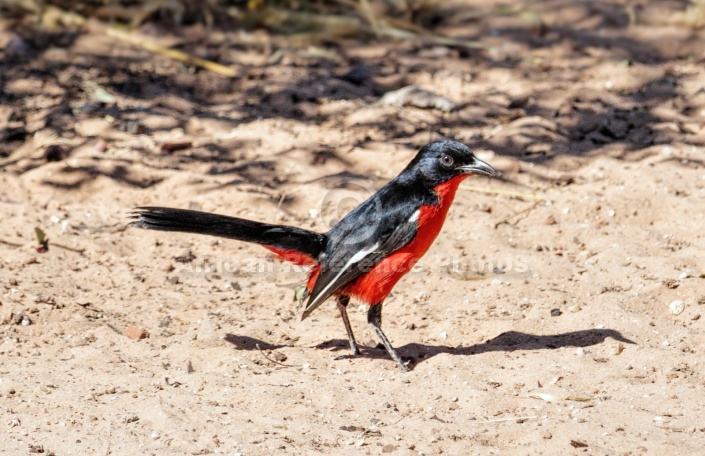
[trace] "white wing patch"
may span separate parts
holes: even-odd
[[[420,214],[420,209],[417,209],[408,220],[409,223],[414,223],[418,221]]]
[[[310,308],[314,308],[319,305],[319,301],[320,297],[324,297],[331,286],[333,286],[344,272],[348,270],[352,265],[359,262],[371,253],[377,250],[380,244],[379,241],[372,246],[366,249],[361,250],[354,254],[332,280],[328,284],[318,295],[319,296],[306,307]]]

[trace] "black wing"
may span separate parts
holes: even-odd
[[[408,244],[415,238],[418,230],[419,207],[423,202],[418,198],[393,188],[391,194],[385,187],[372,198],[355,209],[328,233],[329,244],[326,253],[327,257],[321,259],[322,268],[316,281],[301,319],[307,317],[328,298],[367,272],[389,255]]]

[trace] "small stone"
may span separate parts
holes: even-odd
[[[279,362],[283,362],[287,360],[288,359],[286,355],[283,353],[276,351],[272,353],[272,357],[277,361]]]
[[[585,351],[582,347],[578,347],[577,349],[576,347],[575,354],[578,356],[584,356],[585,352]]]
[[[677,280],[681,281],[692,277],[692,271],[687,270],[682,272],[681,272],[678,277]]]
[[[22,312],[15,314],[11,314],[11,321],[16,325],[21,325],[23,320],[25,316],[24,312]]]
[[[456,107],[454,102],[437,94],[416,86],[408,86],[397,90],[388,92],[379,100],[379,104],[389,106],[395,106],[400,107],[409,105],[420,108],[434,108],[446,112],[453,111]]]
[[[149,337],[149,333],[144,329],[132,326],[125,328],[124,335],[130,339],[134,340],[138,340],[145,339]]]
[[[197,257],[189,250],[188,250],[183,253],[182,254],[175,257],[174,260],[181,263],[188,263],[194,260]]]
[[[139,418],[137,415],[131,414],[127,414],[123,416],[123,422],[126,423],[130,423],[135,422],[139,420]]]
[[[98,153],[102,153],[106,151],[108,146],[108,142],[101,138],[95,143],[94,147],[94,151]]]
[[[165,328],[169,326],[171,322],[171,318],[168,316],[166,316],[158,323],[158,327],[163,328]]]
[[[617,356],[621,354],[623,352],[624,348],[624,346],[622,342],[620,342],[614,347],[613,352],[613,354]]]
[[[195,372],[193,365],[190,359],[187,363],[187,367],[186,370],[188,374]]]
[[[562,311],[560,309],[556,308],[555,308],[550,311],[550,315],[553,317],[557,317],[561,315],[562,315]]]
[[[117,129],[120,131],[126,132],[133,135],[138,135],[143,133],[146,131],[146,127],[138,120],[127,120],[117,125]]]
[[[552,437],[552,433],[548,431],[547,431],[542,434],[542,438],[546,440],[550,440]]]
[[[549,225],[549,226],[558,224],[556,219],[553,215],[549,215],[545,221],[544,222],[545,225]]]
[[[678,315],[682,313],[684,311],[685,307],[685,303],[681,300],[675,300],[669,304],[669,309],[671,314],[674,315]]]

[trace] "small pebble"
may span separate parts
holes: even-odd
[[[619,355],[623,352],[624,348],[624,346],[622,342],[619,342],[615,348],[614,346],[613,353],[613,354],[618,356]]]
[[[182,263],[188,263],[196,259],[196,257],[190,250],[186,250],[186,251],[179,255],[174,258],[175,261]]]
[[[21,312],[17,314],[13,314],[11,317],[12,322],[16,325],[20,325],[26,316],[24,313],[25,312]]]
[[[125,328],[124,335],[130,339],[135,340],[139,340],[144,339],[149,337],[149,333],[144,329],[132,326]]]
[[[272,353],[272,357],[277,361],[280,362],[284,362],[288,359],[286,355],[283,353],[275,351],[275,352]]]
[[[675,300],[669,304],[669,309],[671,314],[674,315],[678,315],[682,313],[684,311],[685,307],[685,303],[681,300]]]
[[[680,273],[677,280],[683,280],[692,277],[692,275],[691,271],[684,271]]]
[[[557,317],[561,315],[562,315],[562,311],[560,309],[556,308],[555,308],[550,311],[550,315],[553,317]]]
[[[132,414],[127,414],[123,416],[123,422],[126,423],[130,423],[135,422],[139,420],[139,416]],[[64,425],[65,427],[65,422],[60,422],[59,425],[63,427]]]

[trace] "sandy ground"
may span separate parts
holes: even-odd
[[[701,454],[705,445],[705,278],[705,148],[705,56],[702,37],[682,27],[648,22],[660,15],[658,8],[637,7],[643,23],[629,25],[628,10],[618,3],[544,3],[537,6],[545,23],[540,26],[515,18],[492,18],[444,30],[450,34],[482,39],[492,50],[469,52],[444,47],[350,42],[321,52],[285,50],[275,55],[230,41],[234,34],[192,28],[180,38],[167,35],[163,42],[233,65],[243,77],[230,80],[117,44],[96,31],[68,36],[29,36],[3,30],[0,69],[0,333],[0,448],[4,454],[383,454]],[[385,306],[384,329],[402,355],[413,359],[414,371],[400,374],[365,323],[364,309],[351,308],[351,319],[364,355],[349,357],[343,325],[332,302],[301,323],[292,296],[306,272],[278,263],[262,248],[226,240],[126,228],[126,213],[135,205],[163,205],[204,210],[319,230],[399,172],[423,144],[444,135],[464,142],[503,173],[502,179],[473,178],[462,185],[441,236],[417,268],[399,284]],[[382,93],[413,83],[451,99],[458,105],[452,112],[375,105]],[[48,253],[37,252],[33,229],[40,226],[50,239]],[[128,326],[145,329],[150,337],[134,341],[123,334]],[[100,103],[100,88],[115,100]]]

